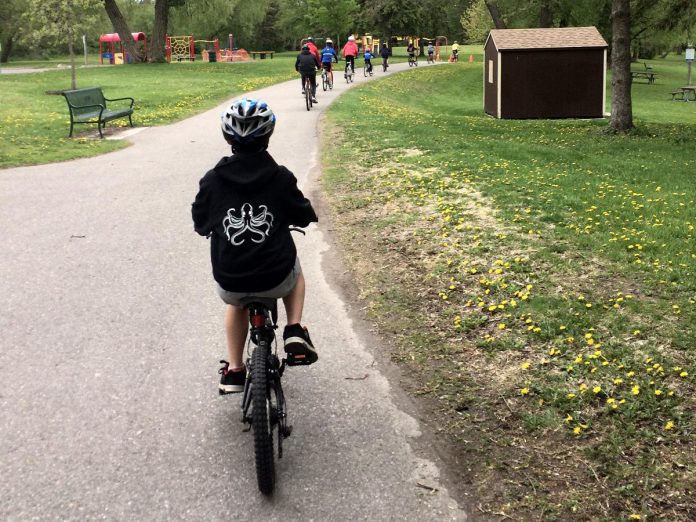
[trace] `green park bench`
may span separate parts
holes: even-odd
[[[108,99],[104,97],[101,87],[94,87],[90,88],[63,91],[62,93],[68,104],[70,112],[70,130],[69,137],[72,137],[74,124],[97,124],[100,136],[103,138],[102,130],[107,122],[117,119],[128,117],[129,122],[131,127],[133,127],[132,119],[134,99],[130,97],[112,99]],[[107,107],[107,102],[125,101],[130,99],[130,105],[128,108],[113,109]]]

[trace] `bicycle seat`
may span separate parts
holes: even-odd
[[[274,325],[277,321],[278,312],[277,311],[277,299],[273,298],[253,296],[249,296],[240,299],[240,303],[244,309],[249,309],[259,305],[271,312],[271,316],[274,323]]]

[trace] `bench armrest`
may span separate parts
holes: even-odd
[[[111,99],[105,98],[106,101],[110,102],[117,101],[130,100],[130,108],[132,108],[134,104],[134,99],[131,97],[125,97],[121,98]]]

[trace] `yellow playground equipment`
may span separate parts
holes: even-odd
[[[363,51],[368,48],[374,54],[378,54],[380,47],[380,39],[375,37],[370,34],[364,34],[360,39],[362,42]]]

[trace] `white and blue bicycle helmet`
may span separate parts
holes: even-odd
[[[230,108],[224,111],[221,116],[221,126],[223,134],[229,139],[240,144],[245,144],[263,137],[270,137],[274,130],[276,119],[275,115],[267,104],[258,100],[249,98],[246,98],[235,101]]]

